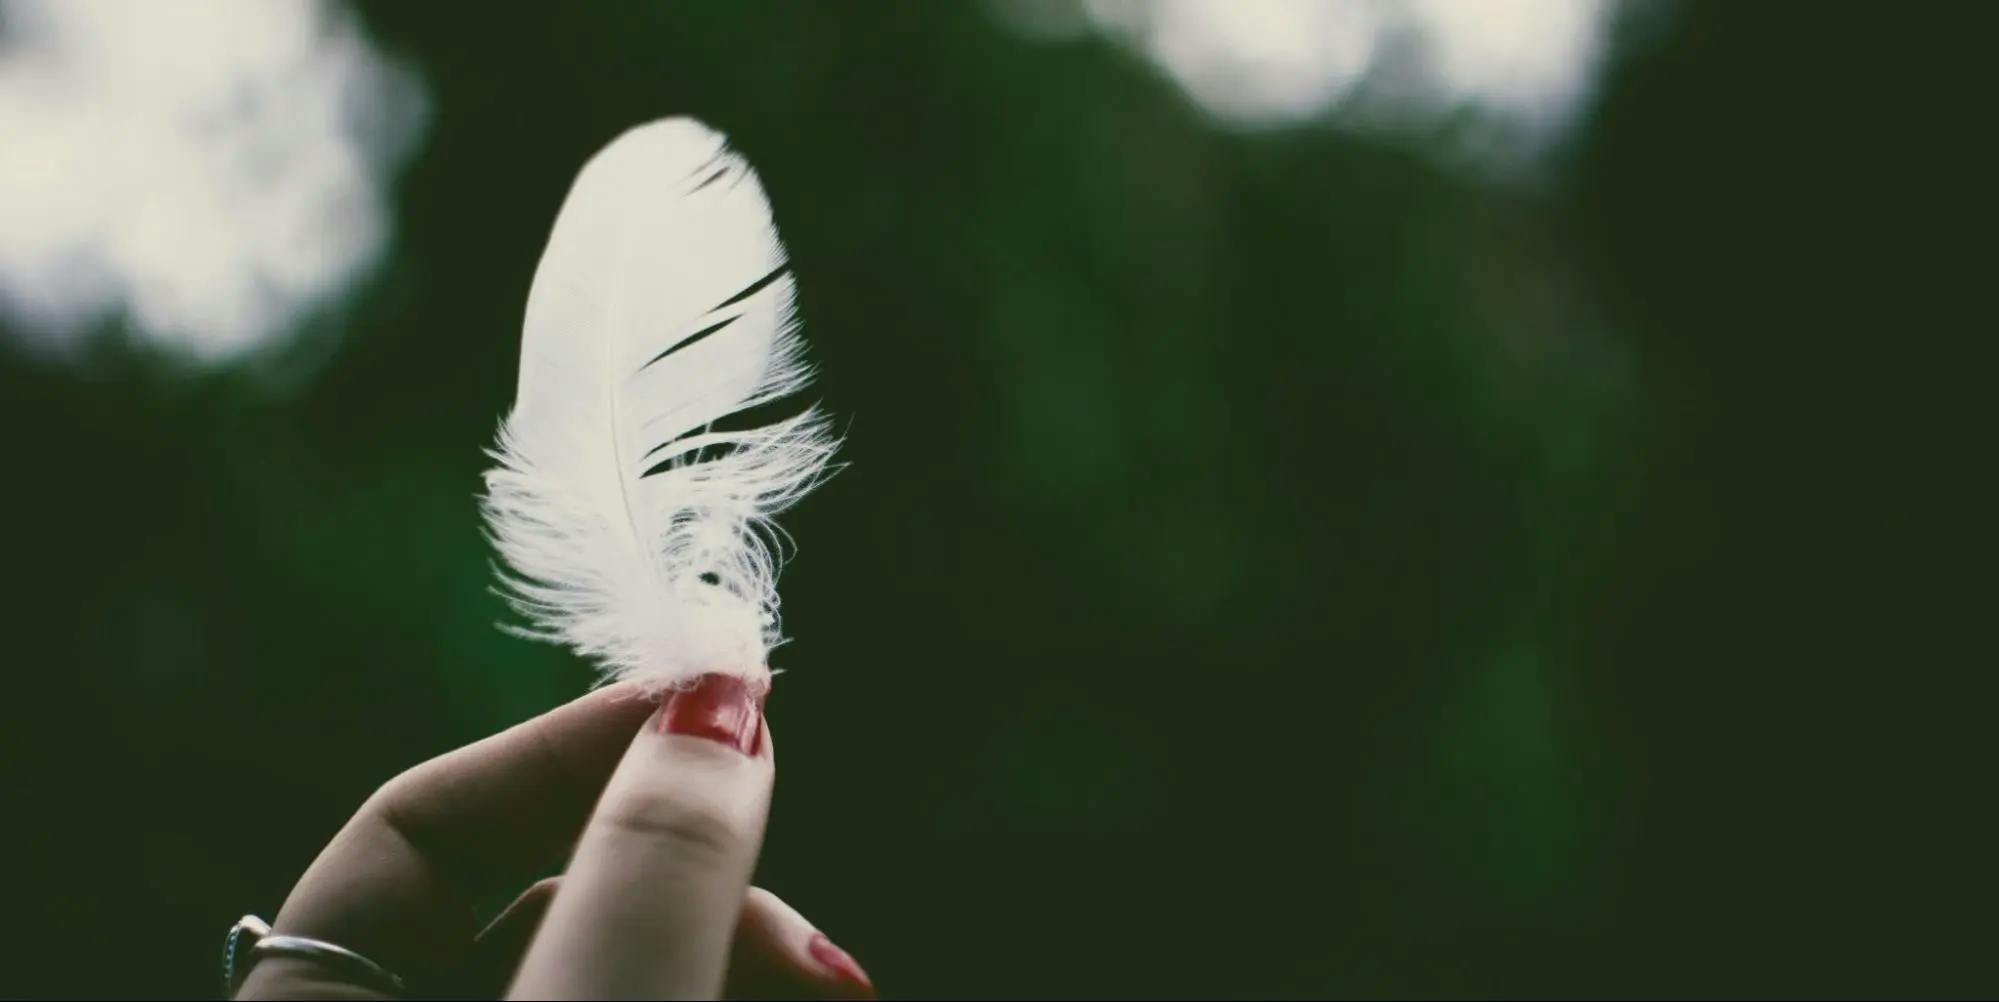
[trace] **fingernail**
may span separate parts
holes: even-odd
[[[850,954],[831,942],[823,933],[814,933],[808,944],[808,949],[813,958],[840,980],[847,982],[865,991],[868,997],[873,998],[874,988],[870,978]]]
[[[745,755],[755,755],[761,732],[761,702],[743,680],[732,675],[706,674],[692,687],[675,691],[664,702],[658,715],[660,732],[705,738],[735,747]]]

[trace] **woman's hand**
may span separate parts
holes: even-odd
[[[413,768],[384,786],[335,837],[294,888],[273,925],[275,933],[316,938],[351,949],[402,976],[413,989],[464,984],[465,971],[486,970],[494,991],[511,977],[510,996],[530,998],[711,997],[737,992],[827,998],[872,998],[865,973],[800,915],[767,892],[747,886],[762,839],[774,771],[772,740],[758,701],[733,677],[710,675],[657,708],[626,686],[608,687],[492,737]],[[239,998],[381,998],[381,994],[311,960],[275,955],[254,965]],[[482,931],[474,905],[515,889],[575,846],[565,874],[533,885]]]

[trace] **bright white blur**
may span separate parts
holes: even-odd
[[[1557,140],[1586,104],[1606,52],[1616,0],[993,0],[1002,19],[1033,35],[1057,39],[1095,31],[1150,59],[1217,121],[1238,128],[1275,128],[1320,119],[1351,129],[1430,136],[1450,131],[1452,151],[1502,168],[1529,158]]]
[[[373,50],[345,9],[312,0],[0,0],[0,330],[49,355],[64,356],[87,334],[122,319],[134,334],[200,363],[226,361],[282,339],[309,312],[341,296],[384,250],[391,226],[387,187],[392,169],[411,151],[427,117],[427,101],[417,77]]]

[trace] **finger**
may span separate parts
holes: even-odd
[[[670,695],[657,717],[633,738],[579,841],[577,851],[510,993],[525,998],[632,997],[713,998],[720,992],[729,948],[762,837],[774,772],[772,743],[761,710],[761,694],[732,676],[707,675],[694,687]]]
[[[561,877],[549,877],[536,882],[504,909],[475,939],[475,951],[509,959],[511,967],[524,953],[554,897]],[[496,990],[505,987],[503,982],[495,986]]]
[[[723,996],[738,999],[874,999],[872,982],[856,962],[788,904],[766,889],[749,887],[731,946]],[[530,886],[479,934],[473,948],[473,959],[453,994],[460,997],[495,997],[503,992],[546,913],[562,878],[551,876]]]
[[[531,874],[538,864],[558,858],[574,838],[631,735],[653,708],[632,686],[609,686],[491,737],[418,766],[387,783],[335,837],[293,889],[273,925],[277,932],[323,939],[354,950],[412,981],[458,965],[477,931],[475,903]],[[287,966],[258,964],[245,983],[244,997],[260,997]]]
[[[484,896],[518,883],[523,869],[567,852],[628,743],[631,733],[657,706],[633,685],[617,685],[601,689],[484,740],[415,767],[389,783],[375,799],[383,819],[414,846],[444,880],[468,895]]]
[[[735,936],[724,993],[729,998],[760,999],[872,999],[876,996],[871,981],[855,960],[814,927],[807,919],[771,892],[752,886],[747,894]]]
[[[280,955],[266,958],[256,963],[242,987],[232,998],[240,1000],[391,1000],[399,997],[381,988],[348,980],[346,975],[314,961],[299,957]]]
[[[549,877],[536,882],[518,896],[477,934],[464,964],[430,994],[436,997],[469,998],[496,998],[503,994],[518,968],[523,955],[546,912],[561,878]]]

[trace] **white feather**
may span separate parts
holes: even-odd
[[[608,679],[637,678],[655,692],[713,671],[737,675],[760,687],[768,684],[767,651],[781,641],[775,581],[784,539],[771,518],[820,482],[837,442],[816,408],[749,431],[716,429],[718,420],[793,393],[809,382],[793,308],[794,287],[759,179],[719,134],[689,119],[667,119],[627,131],[587,163],[567,197],[535,276],[526,311],[517,399],[500,430],[483,505],[489,532],[507,565],[502,590],[531,623],[522,633],[567,644],[596,661]]]

